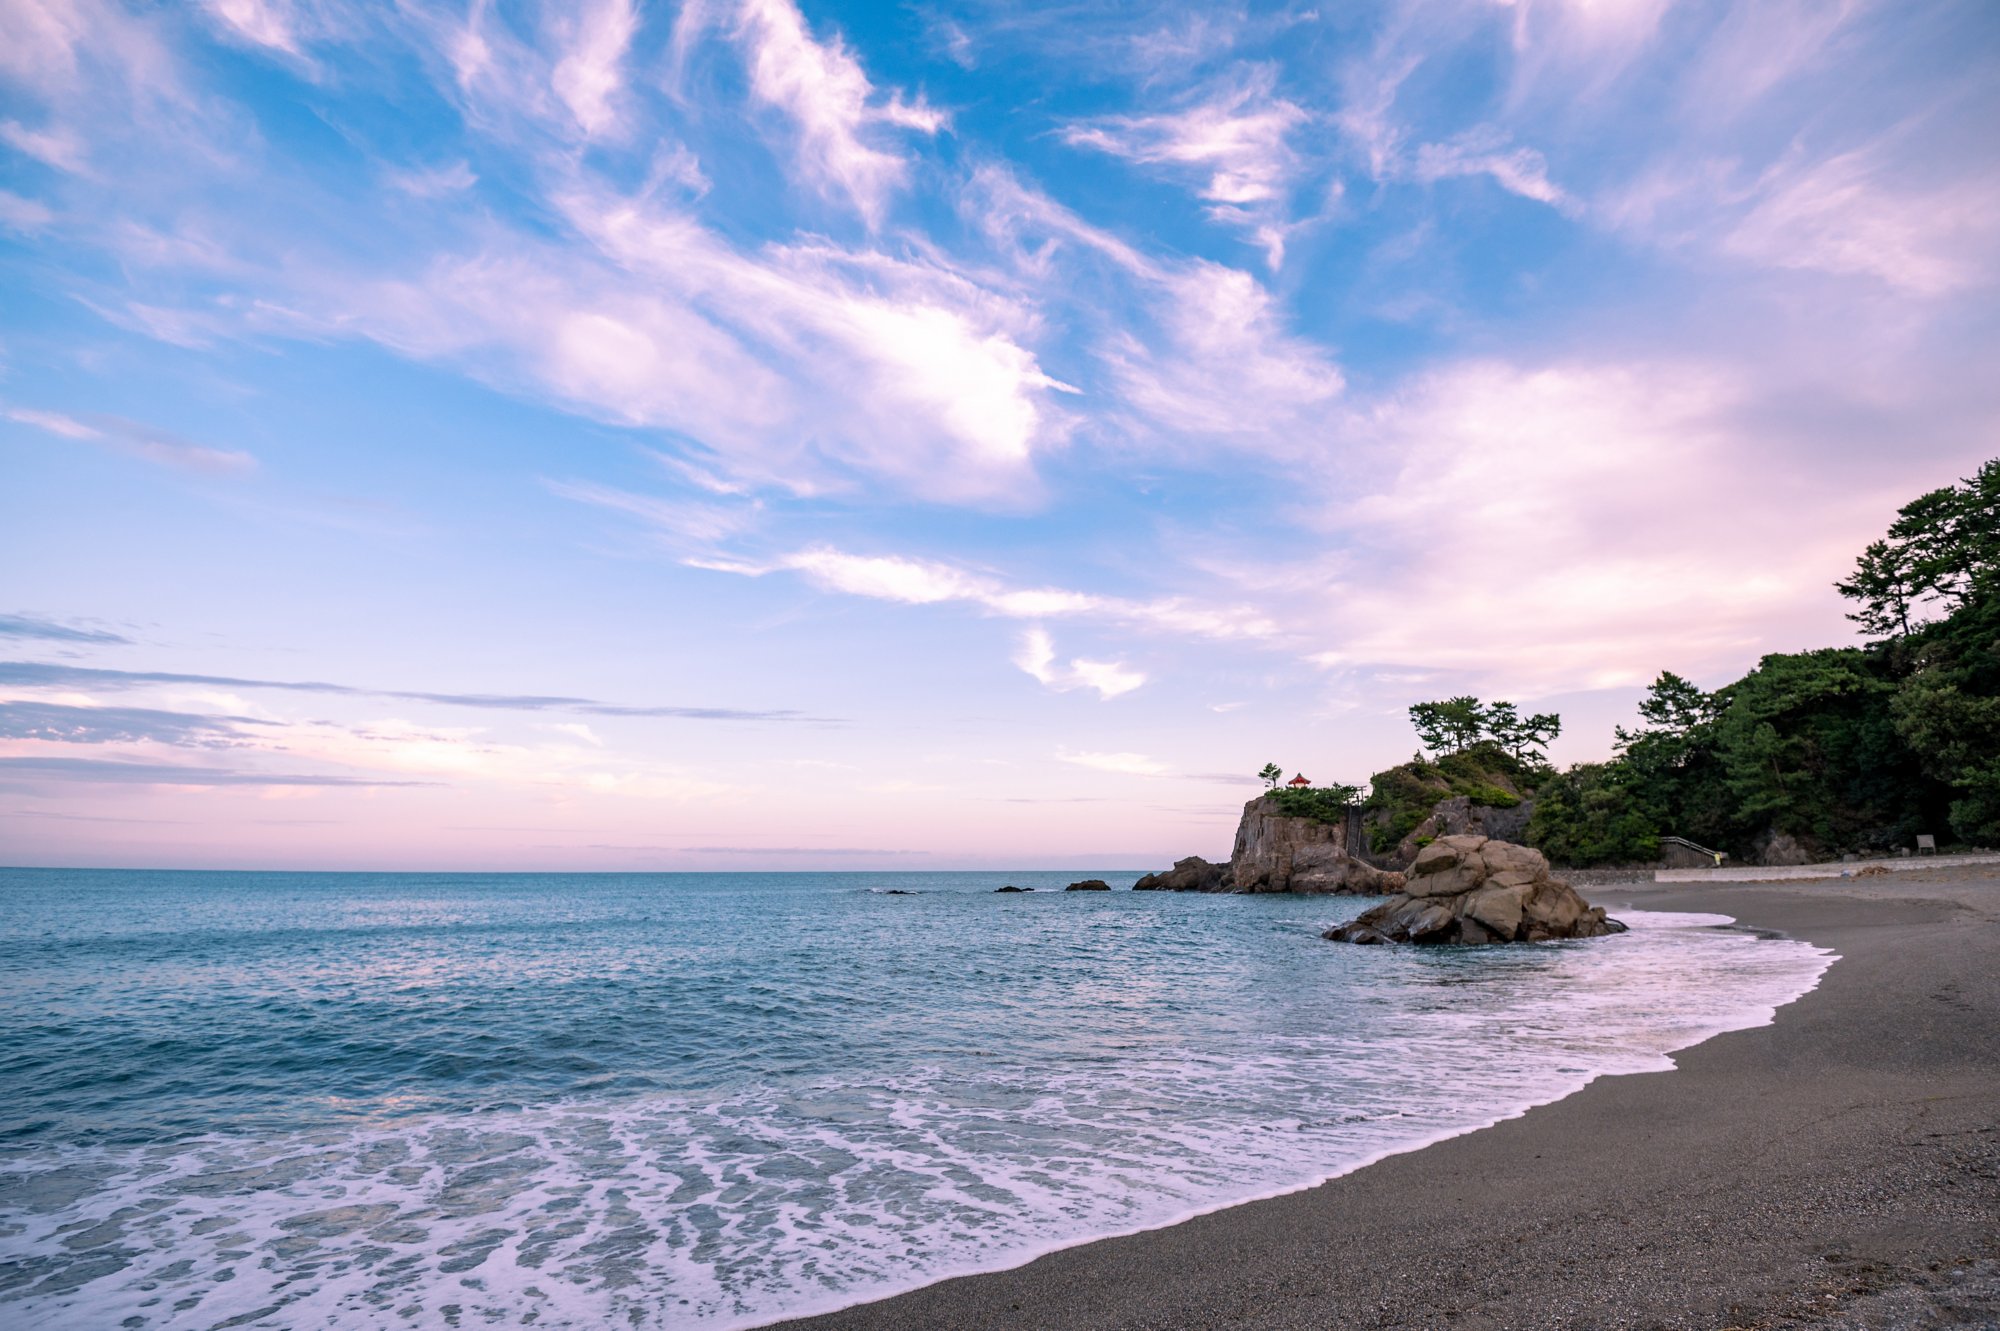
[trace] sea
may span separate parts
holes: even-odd
[[[1622,912],[1631,932],[1600,940],[1481,949],[1338,946],[1319,934],[1369,904],[1354,898],[1061,891],[1084,875],[1129,885],[1133,870],[992,873],[353,874],[0,870],[0,1325],[15,1328],[742,1328],[822,1311],[1309,1185],[1568,1096],[1600,1076],[1669,1070],[1673,1053],[1720,1033],[1764,1024],[1817,983],[1832,954],[1707,915]]]

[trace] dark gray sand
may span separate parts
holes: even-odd
[[[2000,876],[1990,868],[1784,884],[1616,885],[1592,890],[1599,905],[1718,912],[1840,952],[1818,989],[1780,1012],[1775,1025],[1719,1037],[1676,1056],[1677,1071],[1602,1079],[1574,1096],[1498,1126],[1404,1155],[1298,1194],[1232,1208],[1161,1230],[1069,1248],[1012,1271],[961,1278],[787,1327],[837,1329],[1066,1328],[1853,1328],[2000,1327]]]

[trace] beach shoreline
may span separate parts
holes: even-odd
[[[2000,1295],[2000,868],[1966,865],[1863,879],[1603,885],[1591,895],[1608,907],[1707,912],[1833,949],[1843,959],[1771,1024],[1719,1036],[1674,1055],[1675,1071],[1603,1077],[1573,1095],[1487,1128],[1389,1158],[1306,1190],[1214,1211],[1170,1227],[1063,1248],[1011,1269],[961,1277],[831,1313],[776,1324],[794,1331],[859,1331],[863,1328],[1711,1327],[1990,1326]]]

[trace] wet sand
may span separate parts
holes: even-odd
[[[1813,882],[1623,885],[1586,889],[1597,905],[1716,912],[1834,949],[1841,955],[1814,992],[1781,1010],[1774,1025],[1719,1037],[1675,1056],[1676,1071],[1601,1079],[1574,1096],[1488,1129],[1385,1161],[1307,1191],[1220,1211],[1170,1228],[1063,1249],[1014,1270],[967,1277],[785,1326],[823,1331],[978,1328],[1638,1328],[2000,1328],[2000,870],[1985,867]]]

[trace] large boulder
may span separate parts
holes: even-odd
[[[1224,866],[1213,864],[1198,856],[1191,856],[1175,862],[1172,870],[1144,875],[1134,885],[1134,890],[1144,890],[1215,892],[1223,890]]]
[[[1111,890],[1108,883],[1100,879],[1079,880],[1068,885],[1064,890],[1068,892],[1089,891],[1107,891]]]
[[[1625,931],[1625,925],[1606,917],[1603,908],[1589,906],[1568,884],[1552,876],[1540,851],[1474,834],[1447,836],[1423,848],[1416,856],[1400,893],[1323,935],[1331,940],[1373,944],[1394,942],[1478,944],[1596,937]]]

